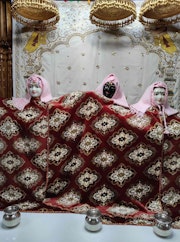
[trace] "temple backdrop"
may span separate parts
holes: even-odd
[[[137,20],[131,24],[116,31],[109,31],[94,25],[89,21],[89,16],[92,3],[77,1],[59,1],[57,2],[60,13],[60,20],[53,30],[45,31],[41,32],[26,28],[13,19],[13,84],[14,96],[19,97],[24,96],[25,92],[25,81],[27,77],[33,73],[40,74],[49,81],[53,96],[56,97],[78,90],[87,91],[95,90],[96,88],[108,74],[113,73],[119,78],[120,84],[123,89],[129,103],[134,103],[139,100],[145,89],[153,82],[159,80],[163,80],[168,84],[169,90],[169,100],[171,105],[180,110],[180,58],[179,54],[180,48],[180,23],[173,26],[153,29],[145,27]],[[142,1],[135,1],[138,14]]]

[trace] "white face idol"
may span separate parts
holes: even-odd
[[[154,99],[155,103],[158,105],[163,105],[165,101],[165,89],[162,87],[156,87],[156,89],[155,87],[153,91]]]
[[[28,86],[29,90],[29,95],[30,93],[31,97],[39,97],[41,95],[42,91],[42,89],[39,84],[34,82],[34,83],[29,84]]]

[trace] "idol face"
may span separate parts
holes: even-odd
[[[32,97],[40,97],[42,92],[42,89],[40,85],[38,84],[40,83],[33,82],[29,84],[28,85],[29,93],[31,96]]]
[[[116,87],[114,83],[110,82],[106,82],[103,87],[103,95],[109,98],[112,98],[116,90]]]
[[[165,102],[165,88],[161,87],[155,87],[153,91],[154,99],[155,104],[158,105],[163,105]]]

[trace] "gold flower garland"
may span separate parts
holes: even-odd
[[[120,26],[121,27],[122,27],[131,23],[136,19],[136,7],[135,3],[130,0],[95,0],[95,1],[92,6],[90,13],[90,19],[92,23],[98,26],[105,27],[112,27],[116,28]]]
[[[159,25],[163,25],[172,24],[176,23],[180,21],[180,0],[146,0],[142,5],[140,9],[139,17],[139,21],[143,24],[148,25],[152,24]]]

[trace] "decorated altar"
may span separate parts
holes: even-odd
[[[109,73],[114,73],[118,76],[127,99],[130,104],[137,102],[147,87],[152,83],[160,79],[165,81],[168,86],[169,92],[169,100],[172,106],[180,111],[180,54],[179,56],[180,44],[179,36],[180,27],[179,23],[165,27],[148,27],[143,25],[138,19],[140,8],[144,1],[133,1],[136,5],[137,18],[131,24],[115,30],[111,30],[97,26],[91,23],[90,18],[90,13],[93,2],[91,0],[89,5],[87,1],[56,1],[60,16],[60,20],[52,30],[42,31],[25,27],[17,22],[13,18],[13,70],[14,96],[19,97],[24,96],[25,88],[25,79],[34,73],[44,76],[50,83],[53,96],[58,97],[76,91],[93,91]]]
[[[166,27],[148,28],[142,25],[137,19],[128,26],[114,30],[101,28],[92,24],[89,18],[91,3],[76,1],[58,1],[57,5],[60,12],[60,20],[54,28],[42,31],[25,27],[13,20],[13,96],[19,98],[24,96],[26,89],[26,80],[31,74],[36,73],[43,76],[50,84],[53,96],[51,101],[44,102],[39,99],[32,99],[21,111],[14,106],[12,99],[0,99],[0,210],[11,204],[17,204],[21,211],[72,213],[85,214],[89,208],[96,207],[101,211],[103,223],[109,224],[154,225],[154,214],[166,210],[172,218],[174,228],[180,228],[180,165],[179,141],[180,137],[180,113],[165,117],[168,133],[164,132],[164,124],[157,108],[151,106],[143,116],[133,113],[129,106],[125,107],[95,92],[96,88],[106,75],[115,72],[121,83],[121,87],[129,104],[136,103],[150,84],[160,80],[166,83],[169,91],[168,95],[170,106],[180,110],[180,91],[179,24]],[[142,2],[135,0],[138,14]]]

